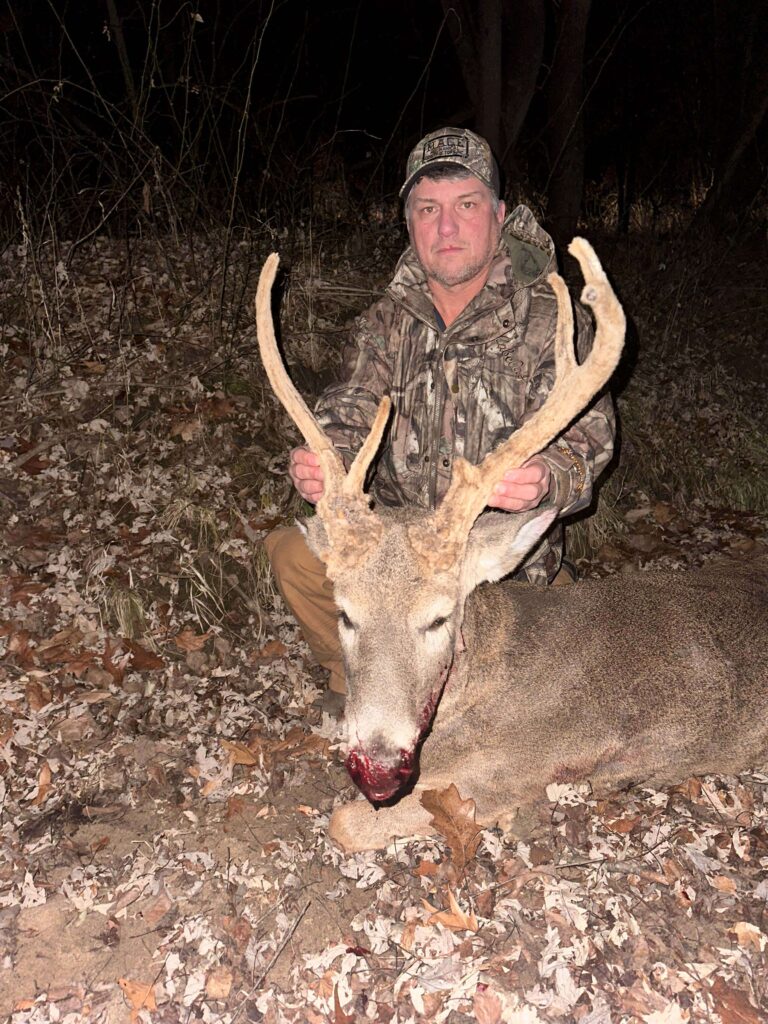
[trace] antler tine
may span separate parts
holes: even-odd
[[[277,346],[271,309],[271,291],[279,263],[279,254],[273,253],[267,257],[260,275],[255,301],[258,342],[262,361],[274,393],[302,434],[308,446],[319,458],[325,481],[325,498],[337,493],[349,497],[361,496],[366,473],[380,443],[390,410],[390,398],[382,399],[371,431],[356,457],[348,475],[338,452],[319,424],[288,376]]]
[[[434,527],[458,537],[467,532],[486,504],[494,486],[511,466],[519,466],[540,451],[564,430],[607,382],[619,361],[623,345],[626,324],[623,311],[593,249],[584,238],[575,238],[568,247],[579,263],[586,283],[581,297],[593,310],[597,326],[592,350],[582,364],[576,362],[573,341],[573,316],[568,289],[558,273],[550,273],[548,280],[556,295],[558,314],[555,343],[556,380],[545,404],[504,443],[476,466],[457,459],[449,489],[435,516]]]

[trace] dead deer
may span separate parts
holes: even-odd
[[[688,573],[636,573],[559,588],[536,588],[501,580],[516,568],[556,518],[556,509],[543,507],[523,514],[483,511],[496,481],[510,465],[521,465],[560,434],[607,382],[620,358],[625,330],[624,314],[590,245],[578,238],[570,245],[587,281],[581,297],[592,309],[597,329],[591,354],[579,365],[573,353],[573,316],[566,285],[556,273],[549,278],[558,302],[556,383],[546,405],[478,466],[457,460],[448,494],[436,511],[371,508],[362,486],[388,420],[389,398],[383,398],[372,429],[349,471],[287,376],[275,342],[269,299],[279,257],[270,255],[262,271],[255,304],[260,351],[271,385],[324,469],[325,491],[305,529],[309,546],[324,561],[333,582],[347,676],[346,768],[364,797],[335,809],[329,835],[348,852],[383,847],[394,838],[430,832],[430,815],[421,805],[420,792],[455,784],[463,797],[475,800],[479,823],[524,831],[527,810],[544,798],[548,783],[588,780],[597,792],[641,781],[666,783],[709,772],[734,772],[759,763],[768,749],[768,557],[747,564],[729,563]]]

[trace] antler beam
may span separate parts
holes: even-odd
[[[371,430],[347,473],[340,455],[311,412],[289,377],[278,349],[271,310],[271,292],[279,262],[279,254],[273,253],[267,257],[260,275],[255,300],[258,343],[263,364],[274,393],[302,434],[310,450],[318,457],[324,480],[324,492],[317,505],[317,511],[327,531],[329,543],[329,557],[332,550],[345,562],[361,556],[361,548],[366,536],[377,533],[377,520],[370,510],[363,489],[367,471],[380,443],[389,415],[391,402],[387,396],[381,399]]]
[[[591,245],[584,238],[574,238],[568,250],[579,262],[585,281],[581,299],[593,309],[597,326],[592,350],[582,364],[577,363],[574,348],[573,315],[568,289],[559,274],[551,273],[547,279],[555,293],[558,313],[555,343],[556,376],[554,385],[544,405],[500,446],[476,466],[461,459],[456,459],[450,487],[433,520],[432,528],[437,536],[460,544],[464,543],[474,521],[486,505],[496,484],[507,469],[522,465],[564,431],[575,417],[581,413],[609,379],[617,365],[622,351],[626,326],[623,310]],[[423,545],[417,541],[419,547],[432,547],[433,541]]]

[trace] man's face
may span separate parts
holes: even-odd
[[[459,179],[438,179],[422,178],[413,188],[409,198],[409,230],[412,245],[428,278],[446,287],[466,284],[477,278],[484,282],[491,262],[497,248],[505,210],[503,201],[494,212],[492,194],[486,185],[473,176]]]

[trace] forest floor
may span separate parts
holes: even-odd
[[[321,682],[293,621],[272,593],[259,540],[290,515],[284,456],[293,435],[263,385],[249,306],[261,253],[239,249],[225,288],[217,245],[200,239],[193,246],[95,244],[68,262],[23,248],[4,253],[0,295],[5,372],[0,393],[0,807],[0,1014],[18,1024],[61,1022],[478,1022],[614,1024],[757,1024],[768,1019],[768,773],[686,780],[670,790],[641,788],[596,801],[585,788],[559,786],[527,841],[488,829],[464,865],[457,835],[396,844],[384,853],[344,855],[325,834],[333,805],[354,795],[336,750],[337,725],[317,707]],[[585,576],[671,566],[684,571],[714,557],[752,558],[768,549],[768,514],[747,484],[765,471],[767,373],[766,252],[731,252],[728,272],[699,273],[672,245],[625,242],[603,260],[617,277],[640,354],[652,336],[671,358],[646,374],[644,396],[684,433],[686,459],[715,476],[732,456],[742,489],[690,497],[680,485],[643,489],[628,472],[612,506],[612,529],[578,566]],[[300,355],[299,386],[318,387],[329,371],[326,348],[386,281],[393,254],[384,248],[338,258],[295,251],[282,302],[286,350]],[[699,360],[707,365],[693,392],[673,368]],[[744,423],[750,444],[734,439],[735,422]],[[644,433],[627,433],[630,452]]]

